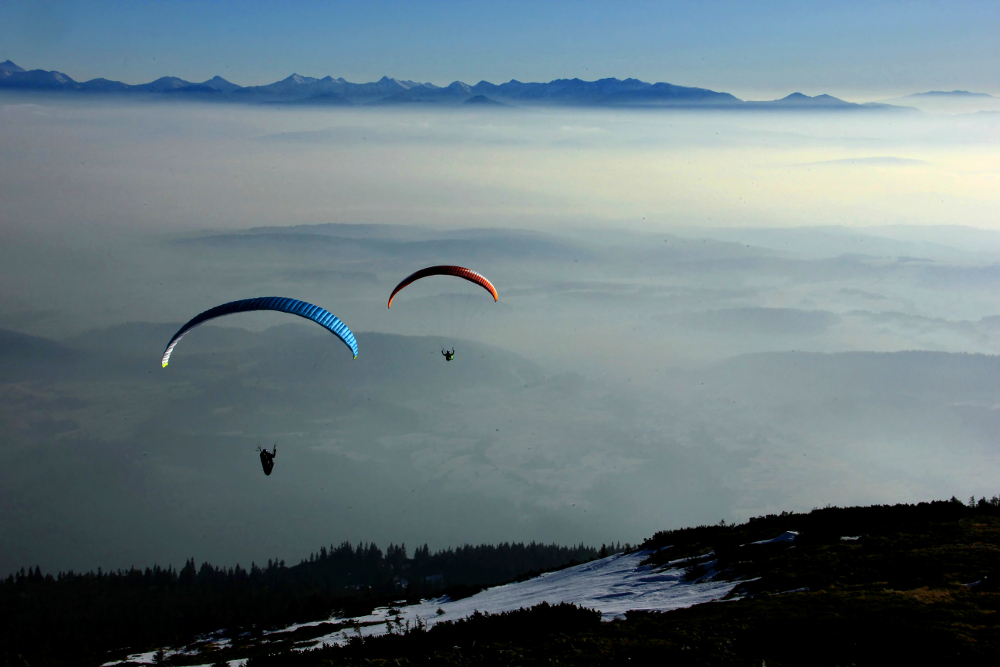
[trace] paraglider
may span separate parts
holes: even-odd
[[[265,475],[269,476],[273,470],[274,462],[274,458],[276,455],[276,443],[273,447],[273,451],[269,452],[266,448],[262,449],[258,446],[258,451],[260,455],[261,462]]]
[[[270,310],[293,314],[315,322],[335,335],[350,348],[355,358],[358,354],[357,342],[352,332],[342,321],[321,307],[298,300],[284,297],[258,297],[226,303],[203,312],[189,321],[179,329],[169,341],[162,357],[162,367],[167,367],[172,351],[182,337],[192,329],[203,323],[216,318],[237,313]]]
[[[387,307],[391,308],[395,296],[407,286],[423,278],[434,276],[451,276],[460,278],[482,287],[493,297],[495,302],[499,300],[497,291],[490,281],[480,273],[464,267],[449,265],[441,265],[424,268],[409,275],[394,288],[389,298]],[[448,362],[453,361],[455,354],[454,340],[458,334],[456,327],[455,311],[454,306],[456,301],[452,300],[452,341],[451,350],[442,347],[441,353]]]
[[[391,308],[393,300],[397,293],[414,282],[423,278],[436,275],[455,276],[479,285],[488,291],[497,302],[499,294],[489,280],[479,273],[463,267],[443,265],[429,267],[418,271],[410,275],[397,285],[390,295],[387,307]]]

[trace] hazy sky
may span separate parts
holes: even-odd
[[[342,77],[359,83],[384,76],[446,84],[452,81],[546,81],[558,78],[630,77],[726,91],[746,99],[772,98],[793,92],[828,93],[854,99],[876,99],[934,89],[963,89],[1000,94],[1000,5],[992,1],[774,1],[750,3],[733,0],[698,2],[503,2],[426,0],[418,2],[242,2],[198,1],[75,2],[7,0],[0,5],[0,55],[26,68],[57,69],[78,80],[102,77],[139,84],[168,74],[199,82],[217,74],[242,85],[269,83],[292,74]]]
[[[1000,302],[1000,116],[897,113],[804,114],[555,109],[327,108],[121,101],[115,98],[5,93],[0,96],[0,530],[0,573],[37,563],[46,571],[203,561],[231,564],[278,557],[293,563],[321,545],[346,539],[443,546],[511,540],[636,542],[662,529],[835,504],[906,502],[1000,492]],[[343,319],[359,338],[357,361],[330,335],[276,314],[235,318],[191,332],[162,370],[162,347],[181,322],[220,302],[260,295],[288,295],[321,305]],[[415,269],[440,262],[472,266],[495,282],[501,301],[466,283],[422,282],[385,309],[391,286]],[[277,442],[276,472],[264,478],[254,448]],[[446,363],[439,347],[455,344],[459,356]]]

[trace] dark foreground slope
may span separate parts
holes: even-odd
[[[598,550],[589,547],[510,543],[449,548],[432,553],[425,544],[408,557],[405,546],[390,544],[384,554],[374,543],[352,545],[348,542],[322,549],[297,565],[286,567],[284,561],[269,560],[266,567],[226,568],[189,560],[179,572],[171,567],[43,575],[38,567],[0,580],[0,650],[7,652],[7,665],[98,665],[134,652],[150,651],[160,646],[199,646],[199,634],[217,632],[232,640],[231,658],[245,657],[265,631],[294,623],[326,619],[333,615],[364,615],[401,597],[416,602],[424,595],[467,596],[489,585],[503,583],[595,558]],[[271,635],[268,641],[280,650],[294,633]],[[197,664],[197,657],[184,662],[174,658],[170,664]],[[303,639],[301,631],[293,639]]]
[[[251,657],[247,667],[271,666],[444,664],[449,665],[568,665],[655,664],[712,665],[993,664],[1000,653],[1000,592],[996,583],[1000,558],[1000,498],[970,507],[956,500],[908,506],[822,509],[811,513],[762,517],[738,526],[701,527],[657,534],[646,547],[671,547],[658,553],[654,561],[683,557],[692,577],[719,570],[718,576],[746,579],[729,600],[663,613],[630,613],[625,620],[601,624],[596,613],[568,605],[538,607],[505,614],[477,616],[458,622],[352,642],[348,647]],[[779,536],[786,531],[799,531],[795,539],[751,544]]]
[[[723,579],[738,583],[727,600],[666,612],[629,612],[623,620],[601,622],[600,613],[566,604],[546,605],[500,614],[480,614],[427,628],[388,626],[388,635],[350,639],[346,646],[302,650],[315,638],[342,631],[352,637],[359,621],[345,619],[269,632],[291,621],[327,618],[332,608],[350,601],[347,589],[314,585],[333,562],[317,556],[287,571],[276,563],[242,586],[228,573],[190,564],[180,574],[160,571],[160,580],[143,582],[101,574],[48,580],[36,570],[4,583],[0,608],[7,665],[98,664],[133,652],[123,647],[187,646],[193,626],[221,630],[211,608],[236,595],[251,624],[227,628],[229,641],[186,654],[169,651],[157,662],[179,666],[247,660],[246,667],[433,664],[450,665],[615,665],[620,664],[759,665],[995,664],[1000,644],[1000,497],[969,504],[955,500],[907,505],[819,509],[807,514],[786,513],[755,518],[741,525],[704,526],[658,533],[645,543],[650,567],[684,568],[690,580]],[[386,596],[376,601],[369,592],[355,602],[403,604],[406,593],[393,586],[393,556],[406,557],[396,549],[379,560]],[[160,620],[157,633],[129,637],[122,611]],[[71,646],[59,645],[60,634],[75,613],[79,625]],[[67,592],[63,607],[38,593],[63,586]],[[569,556],[567,550],[549,548],[546,557]],[[102,636],[120,643],[98,648]],[[651,575],[643,585],[656,586],[658,577]],[[477,562],[483,553],[468,554]]]

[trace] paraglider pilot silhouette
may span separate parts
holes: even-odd
[[[448,351],[444,349],[441,350],[441,354],[444,356],[447,361],[451,361],[454,357],[455,353],[454,347],[452,350]]]
[[[273,469],[274,463],[274,458],[276,455],[276,443],[270,453],[267,449],[256,448],[260,454],[261,462],[265,475],[270,475]]]

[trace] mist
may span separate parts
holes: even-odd
[[[990,114],[940,116],[918,112],[819,112],[532,109],[363,109],[126,102],[5,93],[0,99],[0,440],[5,463],[0,469],[0,574],[37,563],[46,571],[180,563],[189,557],[224,564],[301,559],[322,545],[352,540],[444,546],[516,540],[571,542],[639,541],[657,530],[833,504],[902,502],[997,493],[1000,389],[1000,231],[996,230],[1000,188],[1000,117]],[[162,349],[180,324],[213,305],[259,295],[285,295],[321,305],[342,319],[358,337],[358,359],[320,328],[275,313],[227,318],[192,331],[161,370]],[[501,294],[497,303],[476,286],[437,279],[414,284],[385,308],[391,287],[417,268],[438,263],[466,265],[488,276]],[[274,475],[262,475],[254,448],[278,445]],[[456,360],[445,363],[438,350],[455,345]]]

